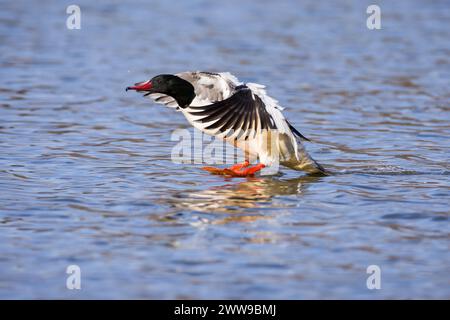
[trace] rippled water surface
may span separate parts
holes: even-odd
[[[382,30],[366,29],[366,7],[374,1],[344,1],[329,3],[314,1],[259,1],[252,4],[240,1],[183,1],[171,2],[77,1],[82,11],[81,31],[66,29],[66,1],[42,1],[30,7],[30,1],[0,1],[0,242],[0,298],[450,298],[449,214],[450,184],[450,111],[449,102],[450,6],[448,1],[378,1],[382,11]],[[171,163],[170,154],[177,141],[170,141],[173,129],[190,128],[182,115],[124,90],[126,86],[160,73],[173,73],[188,70],[230,71],[244,81],[267,84],[269,93],[279,100],[292,124],[314,141],[305,147],[334,174],[326,177],[312,177],[286,169],[281,176],[228,179],[201,171],[200,165]],[[82,290],[66,290],[66,266],[76,263],[82,270]],[[366,267],[375,264],[381,267],[381,290],[366,289]]]

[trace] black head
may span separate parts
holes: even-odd
[[[146,92],[145,96],[154,93],[161,93],[173,97],[177,102],[179,106],[184,108],[190,104],[195,97],[195,93],[193,85],[189,82],[177,76],[168,74],[162,74],[157,76],[156,76],[149,80],[144,82],[137,83],[133,86],[127,87],[126,90],[134,90],[140,92]]]

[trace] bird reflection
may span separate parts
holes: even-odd
[[[278,177],[252,177],[240,182],[235,179],[228,179],[224,178],[226,183],[222,186],[218,186],[203,190],[186,192],[187,191],[179,192],[164,202],[169,202],[176,211],[187,210],[212,214],[228,214],[222,216],[213,223],[225,223],[234,221],[245,222],[250,222],[255,220],[270,217],[262,214],[256,209],[271,208],[276,207],[273,203],[273,198],[277,196],[294,195],[302,195],[310,184],[319,181],[322,177],[309,175],[291,179],[282,179]],[[280,203],[280,208],[286,207],[286,204],[282,205]]]

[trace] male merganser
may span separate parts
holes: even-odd
[[[312,174],[326,174],[325,169],[309,156],[299,139],[308,140],[287,121],[281,112],[282,108],[277,101],[267,95],[263,85],[252,83],[242,83],[234,76],[227,72],[223,73],[199,72],[184,72],[173,75],[169,74],[161,74],[147,81],[141,82],[125,89],[145,92],[145,96],[150,96],[154,101],[176,109],[182,112],[191,125],[203,132],[223,139],[244,151],[245,162],[225,169],[210,167],[202,168],[212,173],[241,177],[251,176],[266,166],[271,166],[277,163],[295,170],[302,170]],[[260,163],[250,167],[250,158],[258,158]]]

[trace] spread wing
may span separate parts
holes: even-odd
[[[209,105],[199,106],[190,106],[185,110],[189,120],[202,130],[210,134],[215,135],[224,134],[230,136],[234,134],[240,139],[247,139],[254,136],[263,130],[269,130],[276,129],[281,131],[288,132],[287,124],[283,116],[279,110],[274,108],[273,113],[266,105],[261,97],[253,93],[251,89],[245,85],[240,85],[235,88],[235,92],[228,98]]]

